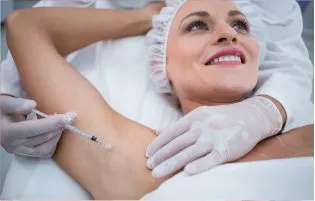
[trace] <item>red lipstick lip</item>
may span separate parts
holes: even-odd
[[[237,48],[228,48],[224,49],[220,51],[215,54],[207,61],[206,65],[209,65],[214,59],[219,57],[224,56],[232,55],[239,56],[241,59],[242,64],[243,64],[247,61],[246,60],[245,56],[243,52]]]

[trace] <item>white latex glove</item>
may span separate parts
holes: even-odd
[[[191,112],[170,127],[161,132],[149,146],[146,154],[149,158],[146,165],[153,170],[152,175],[157,178],[161,178],[169,175],[183,168],[185,172],[190,175],[199,173],[223,163],[233,161],[243,156],[255,147],[256,144],[264,139],[276,134],[282,129],[282,116],[272,101],[266,98],[257,96],[234,104],[218,106],[202,106]]]
[[[34,101],[30,100],[0,95],[0,145],[9,153],[23,156],[45,158],[49,158],[54,154],[57,144],[66,125],[71,124],[76,116],[74,113],[67,113],[63,115],[54,115],[44,119],[37,120],[36,114],[31,111],[37,106]]]

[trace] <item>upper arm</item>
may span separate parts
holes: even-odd
[[[109,114],[113,113],[112,109],[108,106],[102,97],[95,88],[60,55],[48,35],[39,28],[27,23],[23,25],[23,20],[19,20],[18,24],[15,24],[15,19],[20,17],[18,13],[12,13],[8,19],[7,23],[8,39],[8,45],[11,51],[19,72],[22,78],[23,86],[31,97],[35,99],[38,103],[38,107],[48,114],[61,113],[69,111],[76,111],[80,119],[90,113],[97,114],[100,109],[105,110]],[[88,106],[90,112],[85,111]]]
[[[25,93],[21,87],[18,73],[10,52],[9,52],[6,59],[1,62],[1,75],[0,73],[1,79],[0,78],[1,83],[0,85],[1,87],[1,92],[4,93],[10,94],[19,97],[25,97]],[[96,0],[83,0],[61,1],[57,1],[41,0],[32,7],[88,7],[94,4]]]
[[[57,162],[77,181],[92,194],[93,198],[104,198],[104,194],[109,198],[117,197],[130,198],[138,198],[138,196],[150,191],[157,186],[158,182],[152,178],[150,172],[145,165],[146,158],[145,153],[146,148],[152,140],[154,136],[152,130],[130,120],[115,112],[106,102],[98,91],[85,78],[60,56],[49,37],[38,28],[30,26],[24,27],[24,24],[14,24],[14,17],[19,17],[14,15],[9,18],[8,29],[8,43],[16,63],[23,82],[23,86],[32,98],[37,101],[39,109],[48,114],[61,113],[72,111],[76,112],[78,116],[75,125],[109,143],[113,144],[114,148],[110,151],[105,150],[100,146],[68,131],[63,134],[62,138],[58,144],[58,148],[54,157]],[[114,188],[108,181],[115,181],[119,188]],[[128,176],[128,181],[125,180],[124,174]],[[23,35],[18,29],[23,28]],[[137,188],[130,188],[130,186],[137,186]],[[89,173],[88,177],[85,173]]]

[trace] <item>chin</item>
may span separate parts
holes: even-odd
[[[219,86],[214,87],[212,91],[211,92],[214,97],[216,96],[221,97],[226,100],[237,101],[237,100],[241,100],[246,96],[254,89],[255,85],[256,84],[246,83],[240,83],[234,84],[228,83],[224,83]]]
[[[256,77],[248,78],[252,76],[248,75],[250,76],[238,76],[240,77],[231,76],[224,78],[221,80],[216,80],[215,85],[217,89],[229,92],[248,93],[248,92],[253,90],[255,87],[257,83],[257,79]]]

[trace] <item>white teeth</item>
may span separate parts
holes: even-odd
[[[226,55],[228,56],[222,56],[214,59],[209,63],[212,65],[220,62],[227,61],[234,61],[241,62],[241,58],[238,56],[230,55]]]

